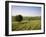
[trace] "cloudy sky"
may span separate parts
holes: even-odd
[[[19,15],[26,16],[41,16],[41,7],[37,7],[31,6],[20,6],[12,5],[11,8],[12,16],[15,16],[21,14]]]

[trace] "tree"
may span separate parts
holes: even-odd
[[[15,21],[21,22],[23,19],[22,15],[16,15],[15,19],[17,20]]]

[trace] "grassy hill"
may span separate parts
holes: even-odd
[[[29,30],[40,30],[41,28],[41,16],[31,17],[23,17],[23,20],[21,22],[17,22],[15,19],[15,16],[12,16],[12,31],[18,31]]]

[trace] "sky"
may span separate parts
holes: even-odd
[[[20,15],[25,16],[41,16],[41,7],[37,7],[31,6],[20,6],[12,5],[11,8],[12,16]]]

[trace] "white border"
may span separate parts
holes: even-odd
[[[43,14],[44,16],[43,11],[44,13],[43,9],[43,5],[41,4],[31,4],[19,3],[9,3],[9,35],[14,34],[21,34],[32,33],[42,33],[43,31],[44,26],[43,19],[44,19]],[[11,16],[11,7],[12,5],[21,6],[30,6],[41,7],[41,19],[42,17],[41,22],[41,30],[37,30],[25,31],[12,31],[12,28],[11,19],[12,21]]]

